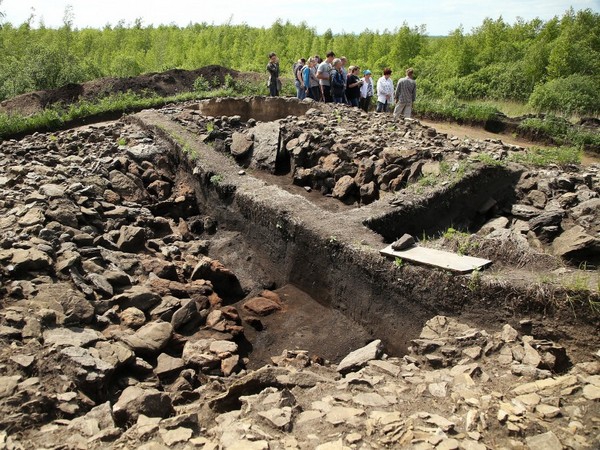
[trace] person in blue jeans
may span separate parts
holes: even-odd
[[[336,58],[332,63],[333,69],[331,73],[331,92],[334,103],[345,103],[345,82],[342,71],[342,63],[340,59]]]
[[[295,80],[295,85],[297,93],[297,98],[301,100],[306,99],[306,89],[302,75],[302,71],[305,66],[306,60],[302,57],[298,62],[294,64],[293,68]]]

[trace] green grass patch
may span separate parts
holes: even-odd
[[[543,118],[532,118],[526,119],[518,126],[520,133],[531,134],[534,138],[548,139],[559,145],[580,147],[591,152],[600,153],[600,133],[583,129],[583,128],[572,124],[564,118],[552,115],[548,115]]]
[[[415,110],[421,115],[439,119],[452,120],[459,122],[482,123],[496,116],[499,112],[497,108],[485,103],[461,103],[453,99],[434,99],[425,97],[418,100],[415,104]]]
[[[549,165],[567,166],[573,164],[580,164],[582,158],[583,152],[580,148],[574,147],[566,147],[550,147],[546,148],[538,147],[533,147],[524,152],[514,153],[509,157],[509,161],[517,162],[526,165],[541,167],[545,167]]]

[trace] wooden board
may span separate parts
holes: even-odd
[[[492,261],[485,259],[461,255],[454,253],[440,250],[417,246],[412,247],[408,249],[400,251],[394,251],[390,245],[379,252],[383,255],[394,258],[399,258],[403,260],[434,267],[437,267],[462,274],[470,273],[475,270],[480,270],[485,268],[492,264]]]

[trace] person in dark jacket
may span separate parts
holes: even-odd
[[[269,94],[271,96],[278,96],[281,86],[281,82],[279,78],[279,61],[276,53],[273,52],[269,54],[269,63],[267,64],[266,69],[269,74],[269,82],[268,80]]]
[[[333,67],[331,74],[331,93],[334,103],[345,103],[345,80],[342,71],[342,64],[341,60],[336,58],[332,63]]]
[[[355,107],[359,107],[360,93],[360,89],[362,85],[362,81],[359,79],[358,75],[360,68],[356,66],[349,66],[348,73],[346,85],[346,97],[350,105]]]

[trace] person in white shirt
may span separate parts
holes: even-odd
[[[388,112],[388,106],[392,99],[394,94],[394,89],[393,82],[390,77],[391,77],[392,71],[390,68],[385,68],[383,72],[383,76],[377,81],[377,105],[376,112]]]
[[[360,96],[359,107],[366,112],[368,112],[372,96],[373,98],[374,92],[372,74],[370,70],[365,70],[363,73],[364,76],[361,80],[362,84],[360,88]]]

